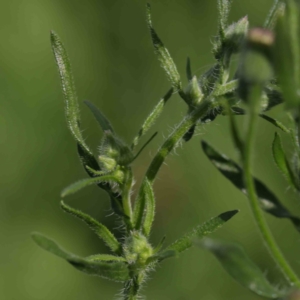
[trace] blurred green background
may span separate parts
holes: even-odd
[[[129,143],[150,110],[168,89],[169,84],[155,57],[145,22],[145,0],[72,0],[9,0],[0,3],[0,84],[1,190],[0,225],[0,299],[8,300],[13,299],[31,300],[38,299],[113,299],[122,285],[78,272],[65,262],[38,248],[30,238],[31,231],[39,231],[55,239],[68,250],[80,255],[88,255],[107,251],[102,242],[79,221],[63,213],[59,207],[59,192],[67,185],[86,176],[78,160],[75,144],[68,131],[64,117],[62,96],[59,80],[50,45],[49,33],[52,28],[60,35],[69,53],[80,101],[87,99],[96,104],[111,120],[118,134]],[[155,184],[157,211],[152,237],[154,244],[165,234],[168,244],[192,227],[224,211],[238,208],[242,211],[214,236],[240,242],[251,257],[277,286],[283,286],[284,281],[263,246],[252,219],[246,199],[210,164],[200,148],[200,139],[204,139],[233,158],[238,158],[229,137],[228,123],[226,117],[218,117],[213,123],[199,127],[196,137],[168,158]],[[225,273],[212,255],[199,248],[194,248],[182,254],[180,258],[166,261],[151,277],[143,292],[149,300],[172,299],[176,300],[195,299],[209,300],[238,299],[252,300],[261,299],[238,285]],[[199,75],[213,63],[210,40],[217,30],[217,16],[216,1],[207,0],[152,1],[153,21],[156,29],[177,63],[180,73],[184,75],[186,56],[190,56],[194,73]],[[292,192],[286,189],[287,185],[273,165],[270,147],[275,128],[260,120],[255,153],[255,174],[270,186],[288,207],[300,215],[300,202]],[[186,111],[184,103],[176,96],[171,99],[152,132],[159,129],[159,135],[134,164],[137,186],[151,159],[163,139],[180,120]],[[111,214],[107,194],[95,187],[90,187],[67,199],[76,207],[91,214],[111,228],[117,229],[119,225]],[[300,237],[288,221],[266,217],[284,252],[296,271],[300,272],[299,257]],[[233,22],[247,14],[253,27],[261,25],[273,0],[236,0],[229,19]],[[81,104],[84,135],[96,153],[102,134],[87,107]],[[284,120],[283,109],[279,107],[270,114]]]

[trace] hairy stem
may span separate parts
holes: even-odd
[[[123,300],[138,300],[139,298],[139,293],[143,279],[144,279],[144,272],[140,272],[138,275],[134,275],[130,281],[125,282],[124,289],[124,295]]]
[[[203,102],[193,111],[185,117],[182,121],[174,130],[165,141],[159,149],[157,153],[153,159],[146,173],[146,177],[151,183],[154,181],[157,174],[161,166],[169,153],[173,150],[184,135],[190,128],[193,125],[202,117],[206,114],[209,109],[210,105],[210,98],[206,98],[208,99],[203,99]]]
[[[286,260],[278,246],[272,234],[264,217],[263,212],[260,207],[252,175],[252,171],[251,167],[253,147],[254,141],[254,136],[258,115],[254,103],[250,109],[250,111],[247,122],[247,131],[243,157],[244,167],[244,179],[251,207],[255,221],[258,227],[267,248],[283,274],[288,281],[292,286],[300,287],[300,281],[299,279]],[[259,93],[253,93],[250,101],[259,101]]]
[[[129,230],[132,229],[132,214],[131,197],[131,190],[133,182],[133,176],[131,168],[128,168],[125,173],[125,182],[123,188],[122,197],[123,195],[123,207],[125,215],[129,218],[125,220],[125,221]]]

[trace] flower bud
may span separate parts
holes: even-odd
[[[124,249],[123,248],[124,252],[126,258],[128,262],[133,263],[137,263],[138,265],[142,265],[146,263],[147,259],[153,254],[153,250],[152,246],[148,243],[147,238],[139,232],[137,231],[133,231],[130,236],[126,238]]]
[[[244,50],[242,56],[240,68],[240,75],[242,79],[251,84],[259,83],[263,83],[271,79],[273,75],[273,69],[271,63],[272,56],[271,51],[271,47],[274,41],[274,34],[270,31],[265,29],[259,28],[255,28],[250,30],[248,34],[247,39]]]

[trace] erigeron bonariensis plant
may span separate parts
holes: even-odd
[[[186,74],[189,84],[183,88],[181,77],[169,52],[154,29],[151,18],[150,5],[147,5],[147,22],[155,52],[171,84],[169,91],[162,97],[144,122],[130,145],[125,144],[119,137],[103,113],[93,103],[85,102],[98,122],[103,132],[99,153],[95,156],[85,141],[80,127],[80,112],[70,62],[63,44],[56,33],[51,32],[51,43],[60,76],[64,98],[66,117],[69,129],[77,144],[77,149],[82,165],[89,177],[70,185],[62,191],[61,197],[64,198],[89,185],[96,185],[107,192],[111,203],[111,209],[124,226],[121,230],[122,238],[118,240],[107,227],[90,216],[72,207],[61,201],[61,209],[86,223],[107,246],[111,252],[107,254],[97,254],[87,257],[80,257],[65,250],[52,240],[39,233],[33,233],[32,237],[39,246],[64,259],[80,271],[123,283],[122,299],[132,300],[141,298],[141,288],[147,277],[165,259],[175,257],[195,244],[210,250],[220,261],[229,274],[252,291],[267,298],[278,299],[295,297],[296,292],[291,292],[290,287],[300,287],[300,281],[280,251],[264,219],[263,210],[277,218],[289,218],[296,228],[300,232],[300,219],[288,211],[269,188],[260,181],[252,176],[252,154],[256,120],[260,117],[271,123],[291,137],[294,143],[294,156],[292,162],[287,159],[278,134],[276,134],[272,148],[275,162],[296,192],[300,192],[300,160],[299,133],[300,123],[299,76],[300,68],[298,32],[299,9],[295,0],[275,1],[263,28],[249,29],[248,17],[244,17],[235,23],[227,24],[231,0],[218,0],[219,16],[218,35],[214,38],[212,52],[216,61],[211,68],[199,77],[193,75],[189,58],[187,62]],[[221,227],[239,211],[234,210],[223,213],[199,225],[169,246],[164,247],[164,237],[158,245],[153,246],[150,239],[151,229],[155,214],[155,201],[153,184],[160,168],[169,154],[181,143],[192,139],[196,127],[215,119],[219,114],[229,117],[233,141],[240,154],[240,165],[213,149],[207,142],[202,141],[202,148],[207,156],[220,172],[247,196],[256,222],[267,248],[287,280],[287,287],[280,290],[268,281],[262,272],[248,257],[243,249],[238,245],[205,237]],[[134,171],[131,164],[158,133],[153,133],[145,144],[137,150],[141,137],[148,133],[169,99],[174,93],[178,93],[187,106],[187,112],[183,119],[165,140],[150,163],[135,199],[132,199],[132,189],[134,182]],[[294,127],[289,128],[264,113],[282,102],[286,102]],[[242,136],[235,123],[235,115],[244,116],[246,132]],[[232,56],[240,53],[240,64],[233,76],[230,71]],[[292,55],[283,55],[289,46]]]

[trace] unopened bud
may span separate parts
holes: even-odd
[[[254,28],[249,31],[241,59],[241,63],[239,73],[243,83],[244,82],[251,84],[263,83],[271,79],[273,75],[273,69],[271,64],[272,56],[271,52],[272,46],[274,42],[274,35],[271,31],[261,28]]]
[[[185,93],[189,97],[190,101],[190,105],[195,106],[200,103],[204,95],[203,94],[196,76],[193,76],[192,80],[190,81]]]

